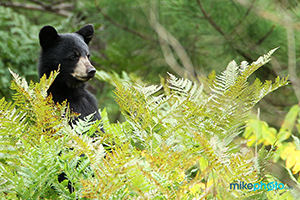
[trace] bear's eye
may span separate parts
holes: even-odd
[[[79,53],[76,52],[76,53],[71,56],[70,58],[74,60],[78,59],[80,57]]]

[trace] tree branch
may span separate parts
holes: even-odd
[[[216,30],[222,35],[225,39],[232,47],[234,49],[248,61],[252,61],[251,57],[252,56],[248,55],[237,47],[231,42],[231,38],[218,26],[210,16],[205,10],[200,0],[197,0],[198,5],[205,18],[215,29]]]
[[[111,18],[111,17],[104,13],[98,4],[96,0],[95,1],[94,0],[95,4],[95,5],[98,11],[102,14],[105,19],[118,28],[119,28],[125,31],[135,35],[145,40],[150,40],[156,42],[154,43],[158,43],[158,41],[157,40],[145,35],[143,35],[140,33],[124,25],[120,24]]]
[[[169,66],[178,74],[183,77],[186,75],[190,80],[197,80],[197,74],[195,70],[191,60],[189,56],[182,45],[181,44],[170,32],[166,30],[166,28],[161,25],[158,20],[158,16],[157,9],[151,8],[150,9],[150,15],[148,20],[149,20],[151,26],[156,32],[158,36],[162,51],[164,55],[166,61]],[[177,57],[181,60],[181,64],[179,64],[174,55],[172,51],[173,48],[176,53]]]
[[[275,25],[273,25],[269,31],[256,43],[256,45],[260,45],[264,40],[268,38],[268,37],[273,31],[275,27]]]
[[[247,10],[245,14],[241,20],[236,24],[234,30],[238,28],[243,22],[247,17],[248,15],[249,17],[250,12],[252,9],[254,5],[254,2],[257,0],[252,0],[252,1]]]
[[[73,5],[68,3],[62,3],[55,5],[48,5],[41,2],[32,0],[32,2],[36,3],[36,4],[32,4],[16,2],[0,2],[0,6],[10,7],[26,9],[31,10],[45,11],[55,13],[61,16],[66,17],[70,16],[71,14],[72,13],[66,10],[67,9],[73,8]],[[39,5],[36,5],[37,3]]]
[[[267,20],[269,20],[273,22],[281,25],[284,26],[286,25],[285,20],[279,15],[275,13],[270,12],[265,9],[261,8],[260,6],[256,6],[252,11],[253,12],[259,16]],[[242,6],[247,7],[251,5],[251,1],[250,3],[249,0],[234,0],[237,2],[241,4]],[[292,25],[295,30],[300,30],[300,23],[294,22],[293,21],[293,25]],[[284,2],[283,0],[282,2]]]
[[[290,76],[290,80],[293,88],[298,100],[299,103],[300,101],[300,89],[299,91],[300,85],[300,81],[297,75],[297,68],[296,49],[296,45],[294,29],[293,25],[293,21],[292,17],[289,12],[282,9],[281,10],[281,11],[284,15],[286,31],[287,31],[288,58],[288,71]]]
[[[206,12],[200,0],[197,0],[198,5],[201,10],[201,11],[203,14],[206,20],[208,20],[211,25],[222,35],[225,37],[227,37],[225,33],[212,19]]]

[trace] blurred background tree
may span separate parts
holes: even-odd
[[[291,84],[269,95],[260,102],[261,118],[275,127],[279,127],[289,107],[299,102],[300,94],[298,74],[300,25],[299,21],[300,13],[300,7],[297,0],[277,0],[273,1],[255,0],[113,0],[106,1],[94,0],[80,1],[76,0],[1,0],[0,5],[0,96],[9,99],[11,95],[8,89],[11,78],[7,68],[11,68],[22,76],[29,80],[37,81],[37,66],[39,51],[38,32],[41,27],[48,24],[56,27],[60,33],[75,31],[86,23],[91,23],[96,27],[95,35],[90,46],[93,63],[98,70],[116,74],[124,78],[128,77],[140,83],[151,84],[160,82],[159,75],[165,77],[167,72],[195,80],[207,75],[214,70],[218,73],[224,70],[226,66],[231,60],[252,62],[261,55],[276,47],[280,47],[269,64],[258,71],[252,78],[269,79],[290,74]],[[108,82],[95,79],[89,85],[90,90],[98,97],[100,109],[106,107],[111,121],[121,120],[119,109],[113,99],[113,86]]]

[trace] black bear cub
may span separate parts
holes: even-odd
[[[40,44],[42,48],[38,67],[39,77],[42,77],[45,73],[48,78],[52,70],[57,70],[60,66],[60,72],[48,90],[48,95],[51,93],[54,102],[62,103],[63,101],[67,100],[72,111],[80,114],[79,118],[82,119],[87,116],[94,113],[92,121],[101,119],[100,115],[98,111],[97,101],[93,95],[86,90],[85,83],[95,76],[96,71],[90,61],[90,55],[88,45],[94,34],[94,27],[91,25],[86,25],[74,33],[58,34],[55,28],[51,26],[45,26],[40,30],[39,37]],[[68,178],[63,171],[58,177],[58,181],[60,182]],[[69,180],[68,188],[71,193],[75,190]],[[101,127],[101,131],[104,132],[104,131]]]
[[[79,118],[81,119],[93,113],[93,120],[97,120],[101,119],[100,115],[98,111],[97,101],[93,95],[86,90],[84,83],[94,77],[96,70],[90,61],[90,55],[88,45],[94,34],[94,27],[90,24],[73,33],[58,34],[55,28],[51,26],[45,26],[40,30],[39,37],[40,44],[42,48],[38,67],[39,77],[41,77],[45,74],[49,76],[52,70],[57,70],[60,65],[60,72],[48,91],[48,94],[52,94],[53,101],[56,102],[61,103],[66,100],[69,104],[71,110],[80,114]]]

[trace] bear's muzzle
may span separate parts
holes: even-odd
[[[78,80],[83,81],[87,81],[95,76],[96,70],[93,65],[92,65],[87,57],[80,57],[78,62],[75,68],[73,73],[71,73],[72,76]]]

